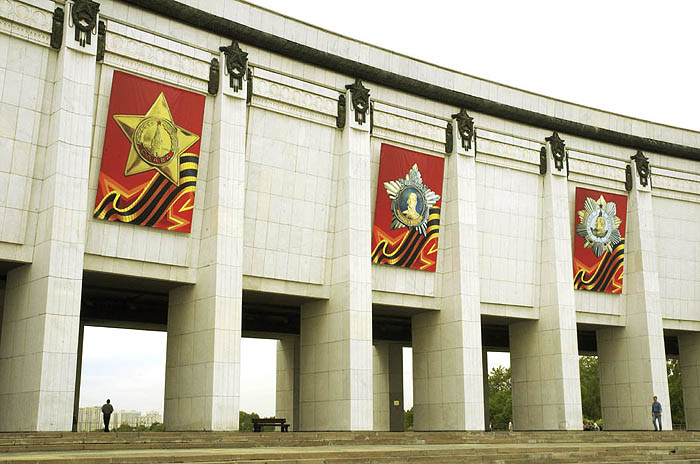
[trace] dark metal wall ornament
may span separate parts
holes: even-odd
[[[651,175],[650,171],[649,160],[641,151],[637,151],[637,153],[630,159],[635,161],[637,172],[639,176],[640,180],[640,184],[644,187],[648,185],[651,179]]]
[[[630,192],[632,189],[633,185],[632,174],[632,170],[630,165],[629,164],[626,166],[625,173],[625,187],[626,191]]]
[[[346,98],[344,94],[340,94],[338,100],[337,108],[336,127],[340,129],[344,129],[346,122]]]
[[[253,95],[253,72],[252,68],[248,67],[246,75],[247,83],[247,87],[246,102],[247,104],[251,104]]]
[[[208,93],[212,95],[217,95],[219,90],[220,71],[220,67],[219,60],[215,57],[211,59],[210,65],[208,87]]]
[[[454,146],[453,140],[454,134],[453,128],[452,121],[448,121],[447,124],[445,132],[446,137],[445,150],[447,154],[451,154],[453,152]]]
[[[98,26],[98,37],[97,42],[96,61],[100,62],[104,60],[105,49],[106,43],[106,25],[104,21],[99,21]]]
[[[369,97],[370,91],[362,85],[361,81],[358,77],[353,84],[345,85],[346,89],[350,90],[351,96],[351,101],[355,114],[355,121],[361,125],[366,121],[366,117],[369,106]]]
[[[72,25],[75,29],[75,40],[83,47],[91,44],[91,35],[96,34],[97,20],[97,15],[100,7],[99,3],[89,0],[76,0],[72,6],[70,19]]]
[[[369,131],[371,135],[373,133],[374,123],[374,102],[373,104],[371,101],[369,110],[370,116],[370,127]]]
[[[568,172],[568,166],[567,151],[565,147],[564,140],[561,139],[556,131],[550,137],[544,138],[550,145],[552,154],[554,161],[554,166],[558,171],[562,171],[564,168],[564,163],[566,159],[567,170]]]
[[[540,160],[539,171],[541,175],[542,175],[546,174],[547,170],[547,152],[546,147],[542,146],[540,150],[540,155],[539,162]]]
[[[243,79],[246,75],[247,67],[247,59],[248,53],[243,51],[239,46],[238,42],[233,41],[231,45],[224,47],[220,47],[220,51],[224,53],[225,59],[225,72],[229,77],[229,84],[235,93],[242,88]]]
[[[459,113],[451,115],[457,122],[457,129],[462,141],[461,143],[463,148],[467,151],[471,150],[472,141],[474,134],[474,127],[473,118],[469,116],[465,108],[461,108]]]
[[[65,16],[63,8],[59,7],[56,7],[53,14],[52,27],[50,42],[50,46],[55,49],[60,49],[62,44],[63,36],[63,32],[64,18]]]

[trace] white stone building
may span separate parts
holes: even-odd
[[[199,9],[171,0],[104,0],[96,7],[88,1],[6,0],[0,3],[0,342],[0,431],[69,430],[76,425],[83,327],[88,324],[168,331],[164,424],[167,430],[235,430],[238,426],[241,334],[255,334],[278,339],[277,417],[286,417],[295,430],[396,430],[401,428],[401,346],[412,346],[415,430],[483,430],[487,416],[484,406],[484,352],[493,348],[511,352],[515,430],[579,430],[582,422],[577,357],[581,351],[599,355],[603,417],[608,430],[650,429],[649,408],[654,393],[668,406],[665,356],[680,356],[687,428],[700,430],[700,133],[617,115],[540,96],[448,70],[331,33],[237,0],[197,2]],[[114,71],[121,71],[206,96],[190,234],[94,218]],[[371,238],[382,143],[409,149],[445,160],[436,273],[372,263]],[[577,186],[627,196],[624,282],[621,294],[574,290],[573,267]],[[224,51],[235,40],[248,57],[238,90]],[[370,92],[370,101],[357,102],[355,90],[345,88],[358,79]],[[474,131],[461,131],[461,109],[474,119]],[[556,130],[565,142],[565,151],[547,140]],[[640,158],[630,160],[640,150],[651,163],[650,179]],[[671,414],[663,415],[664,428],[671,429]]]

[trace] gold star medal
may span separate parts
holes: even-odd
[[[180,183],[180,156],[199,140],[199,136],[175,124],[165,97],[162,91],[145,115],[114,115],[113,118],[131,143],[131,146],[124,172],[125,177],[155,169],[176,185]]]

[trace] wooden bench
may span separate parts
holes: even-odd
[[[252,420],[254,432],[261,432],[263,426],[280,426],[282,432],[288,432],[289,424],[287,424],[285,418],[262,418],[258,419],[254,418]]]

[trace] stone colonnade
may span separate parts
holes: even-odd
[[[0,431],[71,430],[78,359],[83,260],[86,239],[87,197],[92,139],[90,131],[74,128],[94,126],[96,40],[86,46],[76,43],[70,22],[65,20],[64,43],[56,58],[48,129],[42,142],[47,150],[37,177],[42,184],[36,244],[32,263],[9,271],[0,312],[3,321],[0,342]],[[358,118],[348,90],[344,128],[337,133],[333,158],[335,203],[330,205],[333,237],[329,277],[330,298],[302,304],[300,336],[280,340],[277,357],[277,413],[287,418],[295,430],[400,430],[403,418],[401,345],[372,342],[371,200],[369,119]],[[196,272],[197,284],[178,287],[169,292],[165,419],[168,430],[234,430],[238,428],[242,297],[243,219],[247,122],[247,79],[241,89],[234,90],[221,72],[218,95],[207,99],[213,113],[208,164],[197,190],[204,195],[203,220]],[[484,364],[481,336],[475,146],[455,128],[452,152],[446,158],[438,287],[439,311],[419,313],[412,320],[415,430],[483,430],[486,422]],[[514,424],[517,430],[580,430],[582,421],[572,272],[571,229],[566,166],[556,167],[551,143],[547,145],[548,170],[543,179],[539,319],[510,325]],[[669,406],[653,225],[650,186],[641,185],[635,165],[628,214],[626,280],[623,297],[627,326],[598,330],[603,417],[609,430],[650,429],[649,404],[653,393]],[[700,429],[700,334],[679,336],[688,429]],[[670,428],[671,414],[664,414],[664,427]]]

